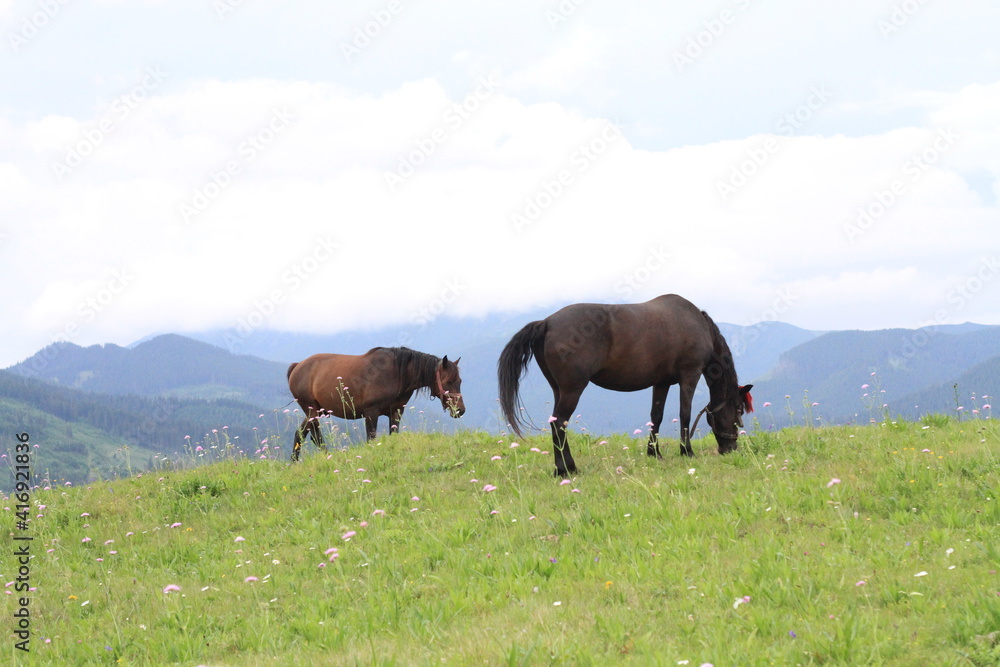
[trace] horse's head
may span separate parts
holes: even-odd
[[[719,405],[707,411],[706,418],[709,425],[712,429],[719,446],[719,453],[723,454],[737,449],[738,434],[743,425],[742,417],[747,412],[753,412],[752,397],[750,391],[753,385],[738,386],[738,398],[734,400],[724,401]]]
[[[454,418],[461,417],[465,412],[465,406],[461,391],[461,379],[458,366],[460,358],[452,362],[445,356],[438,365],[436,372],[436,397],[441,400],[443,408]]]

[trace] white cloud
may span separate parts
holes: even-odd
[[[369,15],[316,6],[295,41],[275,32],[273,42],[260,43],[258,29],[275,21],[270,9],[249,3],[222,23],[202,5],[179,2],[147,7],[128,44],[95,39],[96,19],[115,16],[121,6],[56,22],[14,60],[0,94],[0,279],[16,288],[10,298],[13,315],[0,328],[11,364],[77,323],[76,342],[128,342],[152,332],[231,326],[278,294],[268,326],[322,331],[405,321],[455,280],[465,286],[448,313],[471,314],[584,300],[638,300],[666,292],[683,293],[722,321],[751,322],[786,288],[802,295],[787,321],[818,329],[903,325],[924,321],[995,239],[1000,85],[983,74],[981,24],[949,29],[960,12],[937,6],[887,42],[875,28],[885,9],[848,1],[834,15],[754,6],[729,27],[688,70],[678,75],[670,54],[715,15],[669,5],[647,5],[641,25],[606,6],[586,4],[553,30],[538,5],[514,2],[503,15],[481,15],[465,4],[412,5],[352,63],[343,62],[338,42]],[[833,96],[786,137],[779,122],[825,84]],[[101,295],[117,270],[133,277],[99,312],[83,317],[80,304]],[[989,284],[960,315],[1000,323]],[[198,49],[165,46],[157,23],[185,26]],[[965,60],[964,78],[941,75],[939,63]],[[42,88],[47,62],[63,62],[59,78]],[[861,22],[863,35],[831,32]],[[926,38],[930,23],[938,26],[933,49]],[[8,17],[20,10],[0,1]],[[942,130],[958,137],[942,145]]]
[[[863,138],[754,136],[743,140],[657,152],[636,150],[605,121],[583,119],[554,105],[525,105],[496,92],[453,128],[444,115],[457,103],[431,81],[409,84],[376,99],[317,83],[261,81],[229,83],[208,81],[150,99],[58,186],[47,174],[21,175],[12,163],[0,168],[0,187],[31,194],[10,204],[44,225],[14,230],[13,236],[53,258],[37,287],[25,289],[32,303],[21,326],[37,340],[79,319],[80,304],[102,290],[112,270],[128,270],[135,278],[106,309],[81,325],[81,338],[102,339],[110,329],[135,338],[154,330],[231,326],[276,290],[282,294],[270,325],[321,330],[403,321],[453,278],[467,284],[469,298],[456,301],[454,314],[586,298],[636,300],[675,290],[749,318],[784,284],[802,294],[801,324],[829,328],[842,319],[848,303],[884,300],[933,285],[936,259],[967,252],[968,239],[990,233],[992,221],[958,175],[933,163],[911,183],[904,162],[934,142],[934,128],[911,128]],[[86,123],[50,117],[21,128],[35,163],[79,133]],[[880,218],[853,240],[844,229],[896,179],[907,187]],[[725,203],[717,186],[768,140],[780,146]],[[434,151],[391,193],[385,175],[430,139]],[[318,238],[338,244],[337,252],[299,280],[288,278],[316,250]],[[198,190],[211,201],[186,224],[180,209]],[[269,134],[276,109],[294,109],[294,121]],[[991,138],[988,128],[964,121],[970,144]],[[958,97],[978,97],[975,107],[987,107],[1000,92],[984,88]],[[532,201],[542,212],[519,232],[512,215],[526,215]],[[6,264],[8,275],[29,270],[35,258],[23,257]],[[238,166],[225,187],[210,187],[229,162]],[[919,299],[893,300],[893,312],[923,305]],[[748,277],[759,301],[744,305]],[[59,134],[59,141],[41,142],[33,138]],[[851,265],[874,266],[865,270],[842,270]]]

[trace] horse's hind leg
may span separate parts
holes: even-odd
[[[325,450],[326,448],[323,436],[321,430],[321,425],[318,412],[314,417],[311,418],[309,428],[314,444],[319,448]]]
[[[571,453],[567,437],[566,427],[579,401],[583,387],[569,391],[563,390],[555,392],[558,397],[553,412],[551,425],[553,440],[555,463],[555,476],[566,477],[570,474],[578,471]]]
[[[653,392],[650,419],[652,425],[647,446],[647,455],[662,458],[660,451],[658,440],[658,434],[660,426],[662,422],[665,401],[669,390],[670,384],[653,386]]]
[[[320,447],[324,447],[322,434],[320,430],[319,417],[320,411],[311,407],[305,409],[305,416],[300,426],[296,429],[293,442],[292,461],[300,460],[302,444],[308,436],[312,437],[314,444]]]
[[[306,416],[301,424],[296,430],[294,436],[292,456],[291,455],[292,461],[297,461],[300,457],[302,443],[305,438],[307,433],[311,432],[312,426],[310,423],[310,417]]]

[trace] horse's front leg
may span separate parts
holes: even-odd
[[[680,385],[680,399],[679,418],[681,431],[680,454],[693,457],[693,449],[691,443],[690,423],[691,421],[691,409],[694,393],[697,383],[697,377],[695,377],[694,382],[686,381],[682,381]]]
[[[380,416],[378,412],[372,413],[365,413],[364,417],[366,425],[366,430],[367,440],[370,441],[375,440],[377,433],[377,424],[379,416]]]
[[[391,408],[388,417],[389,417],[390,429],[389,434],[391,435],[399,432],[399,427],[401,419],[405,406],[406,405],[398,405]]]
[[[665,402],[670,385],[654,385],[653,392],[652,403],[650,416],[651,426],[647,448],[647,455],[651,456],[655,456],[662,459],[658,442],[658,434],[660,426],[662,422]]]

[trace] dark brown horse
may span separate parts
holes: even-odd
[[[292,461],[299,458],[301,445],[307,434],[311,434],[315,445],[324,446],[318,417],[325,415],[348,419],[365,418],[368,441],[376,438],[378,417],[389,416],[391,434],[397,431],[404,407],[415,391],[426,388],[432,397],[440,399],[443,407],[455,419],[465,413],[457,358],[454,362],[403,347],[388,348],[376,347],[361,355],[316,354],[301,362],[290,364],[287,374],[290,391],[303,410],[305,417],[294,438]]]
[[[504,349],[498,363],[499,396],[505,419],[519,436],[525,423],[519,415],[518,383],[533,356],[554,393],[554,410],[550,419],[557,477],[577,471],[566,437],[566,427],[585,387],[591,382],[606,389],[625,392],[653,388],[648,454],[661,457],[657,436],[663,416],[664,404],[670,385],[680,384],[681,453],[693,457],[690,438],[691,402],[700,377],[705,376],[711,399],[704,412],[717,440],[720,454],[736,449],[744,411],[752,411],[751,385],[739,386],[730,348],[709,315],[678,295],[665,295],[640,304],[621,305],[579,304],[569,305],[543,320],[531,322],[514,335]]]

